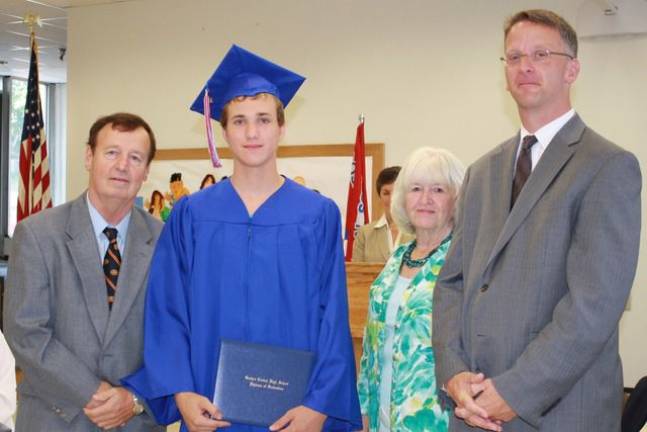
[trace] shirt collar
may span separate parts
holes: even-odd
[[[383,214],[377,221],[374,226],[375,229],[382,228],[380,227],[386,226],[388,227],[386,216]]]
[[[108,226],[116,228],[118,231],[118,239],[125,242],[129,222],[132,212],[132,210],[127,213],[117,225],[112,225],[108,223],[94,206],[91,201],[87,192],[86,195],[86,199],[93,228],[96,238],[101,238],[104,229]]]
[[[537,142],[535,145],[540,147],[542,151],[546,149],[555,136],[568,121],[575,115],[575,109],[570,109],[569,111],[538,129],[534,134],[529,133],[522,125],[520,131],[520,142],[522,142],[524,137],[529,135],[533,135],[537,138]]]

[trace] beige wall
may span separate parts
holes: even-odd
[[[467,164],[516,131],[518,124],[514,105],[505,91],[501,63],[502,19],[520,7],[551,7],[576,24],[579,1],[429,0],[388,1],[384,0],[266,0],[143,0],[69,10],[69,194],[72,198],[83,190],[87,178],[82,166],[82,151],[89,125],[99,115],[121,110],[138,112],[152,124],[161,148],[196,147],[205,143],[201,118],[187,108],[230,45],[235,43],[262,54],[309,77],[288,111],[288,131],[284,144],[351,143],[359,113],[366,113],[366,140],[386,143],[386,164],[400,164],[416,146],[431,145],[449,148]],[[581,41],[582,72],[574,90],[574,105],[583,118],[599,132],[637,154],[643,167],[647,167],[647,129],[643,126],[647,116],[647,35]],[[625,382],[630,385],[647,372],[647,350],[643,347],[647,324],[647,293],[645,289],[645,241],[630,308],[621,321],[621,352],[625,366]]]

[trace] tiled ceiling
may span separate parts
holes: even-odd
[[[6,75],[26,78],[28,73],[29,59],[29,27],[23,23],[23,18],[28,14],[39,15],[42,26],[36,26],[35,31],[39,48],[39,69],[41,81],[58,83],[66,81],[66,77],[67,17],[67,8],[83,7],[109,3],[117,3],[131,0],[2,0],[0,4],[0,76]]]

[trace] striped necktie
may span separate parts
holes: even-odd
[[[116,291],[121,262],[121,255],[118,247],[117,238],[118,230],[115,228],[106,227],[103,232],[109,240],[109,244],[103,261],[103,267],[107,291],[108,304],[110,309],[111,309],[114,302]]]

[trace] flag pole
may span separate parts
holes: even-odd
[[[19,162],[19,171],[20,177],[17,210],[17,222],[43,209],[52,207],[50,188],[50,180],[47,150],[47,139],[45,131],[39,92],[38,55],[36,38],[34,30],[36,25],[42,26],[41,16],[31,13],[24,15],[23,21],[30,30],[30,59],[29,74],[27,82],[27,95],[25,103]]]
[[[368,212],[366,194],[365,161],[364,125],[365,117],[363,112],[358,117],[359,123],[357,127],[356,136],[353,154],[353,160],[349,185],[345,225],[346,252],[345,261],[352,261],[352,252],[355,238],[360,227],[368,223]]]
[[[33,154],[29,151],[28,161],[29,165],[26,183],[23,187],[26,187],[28,192],[24,194],[24,201],[23,205],[26,212],[23,217],[19,214],[18,221],[24,217],[30,215],[33,211]],[[29,38],[30,54],[34,47],[35,35],[34,27],[37,25],[41,26],[40,16],[31,12],[27,12],[23,18],[23,23],[28,27],[30,36]]]

